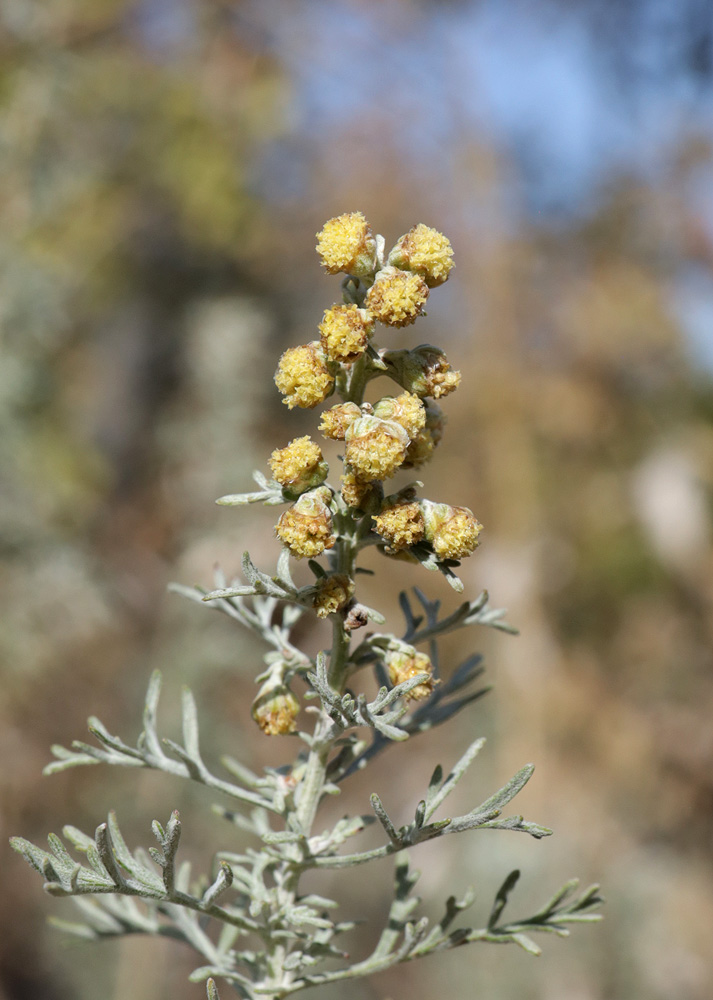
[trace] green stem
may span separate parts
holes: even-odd
[[[299,829],[309,838],[325,788],[328,763],[334,743],[334,729],[332,720],[323,710],[315,727],[309,754],[299,787],[295,815]],[[335,518],[337,531],[336,572],[353,579],[359,543],[358,535],[359,523],[343,505]],[[346,682],[351,640],[350,632],[346,629],[344,611],[332,616],[332,645],[328,672],[329,684],[335,692],[343,693]],[[361,405],[366,385],[371,375],[370,366],[367,356],[363,355],[352,366],[346,380],[338,380],[338,390],[344,402],[351,401]],[[274,975],[268,985],[276,985],[278,991],[274,996],[284,996],[289,990],[290,975],[282,967],[289,947],[283,955],[275,951],[271,963]],[[292,863],[294,879],[288,890],[296,899],[301,870]]]
[[[315,817],[325,782],[329,754],[332,748],[332,723],[324,711],[315,729],[313,742],[300,788],[297,816],[302,830],[308,835]],[[353,579],[358,545],[357,539],[359,524],[346,508],[342,508],[336,516],[337,533],[336,572]],[[334,691],[342,693],[346,682],[346,669],[349,658],[351,636],[345,627],[344,612],[333,615],[332,642],[328,675],[330,685]],[[343,397],[344,401],[352,401],[361,404],[368,375],[366,354],[361,356],[352,366],[347,390]]]
[[[296,819],[305,836],[309,836],[321,798],[326,778],[326,773],[332,742],[329,736],[331,729],[330,720],[321,717],[313,735],[313,742],[299,789],[299,799],[296,811]]]
[[[321,798],[325,782],[329,755],[333,744],[331,720],[324,712],[315,730],[312,745],[300,787],[297,818],[305,835],[309,835]],[[342,694],[346,678],[346,667],[349,660],[350,644],[350,633],[345,629],[344,617],[341,613],[333,616],[332,633],[332,645],[328,675],[331,687]],[[337,571],[352,577],[354,572],[355,552],[354,536],[355,524],[350,515],[344,513],[340,518],[342,528],[338,542]]]
[[[348,385],[343,397],[344,402],[354,402],[360,405],[363,401],[364,391],[369,378],[368,358],[365,352],[352,365],[348,381]]]

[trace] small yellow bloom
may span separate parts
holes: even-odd
[[[363,510],[372,507],[376,509],[380,506],[383,496],[379,483],[363,481],[348,465],[341,477],[341,496],[347,506]]]
[[[398,423],[404,428],[411,439],[415,438],[420,430],[424,429],[426,422],[426,411],[423,403],[418,396],[409,392],[405,392],[396,397],[384,397],[374,405],[374,415],[387,420],[392,420]]]
[[[420,275],[391,267],[387,267],[379,272],[374,283],[368,291],[365,302],[367,308],[379,322],[390,326],[402,327],[413,323],[422,312],[429,294],[428,286]]]
[[[425,402],[426,420],[424,428],[417,433],[410,443],[403,468],[417,468],[423,465],[431,458],[433,453],[443,436],[446,419],[440,407],[428,400]]]
[[[353,402],[338,404],[323,412],[321,418],[319,429],[327,439],[338,440],[344,440],[348,429],[352,423],[363,415],[359,406]]]
[[[400,424],[390,420],[383,420],[375,416],[368,415],[360,418],[350,425],[346,435],[346,461],[359,478],[367,482],[384,479],[393,476],[405,459],[410,440],[408,434]]]
[[[442,560],[449,559],[459,560],[472,554],[479,543],[479,536],[483,527],[477,520],[470,509],[463,507],[455,507],[445,504],[435,504],[424,499],[421,503],[425,524],[425,540],[430,542],[437,557]]]
[[[433,667],[429,657],[423,653],[418,653],[412,647],[409,652],[391,650],[386,652],[385,661],[391,683],[395,686],[408,680],[421,673],[428,673],[428,678],[411,690],[407,696],[408,699],[421,700],[429,697],[433,692],[436,682],[433,677]]]
[[[317,235],[318,241],[316,249],[322,260],[322,264],[329,274],[336,274],[341,272],[358,277],[365,277],[373,273],[376,262],[376,241],[369,224],[361,212],[344,214],[329,220]]]
[[[270,460],[270,467],[274,478],[289,493],[297,495],[321,485],[327,477],[328,467],[320,448],[308,435],[293,440],[284,448],[273,451]]]
[[[374,322],[367,310],[360,309],[355,305],[335,305],[326,311],[319,327],[322,346],[329,360],[338,362],[351,363],[364,353],[368,345],[369,338],[373,334]]]
[[[296,718],[300,709],[299,701],[289,688],[282,684],[274,686],[272,681],[268,681],[261,689],[251,708],[253,718],[266,735],[286,735],[296,732]]]
[[[421,275],[431,289],[447,281],[450,271],[454,267],[452,247],[449,240],[441,233],[420,223],[399,239],[389,255],[388,263],[397,267],[415,272]]]
[[[390,365],[396,379],[404,388],[420,397],[432,396],[436,400],[456,390],[461,381],[461,372],[452,369],[443,351],[425,343],[412,350],[387,351],[383,355],[383,360]]]
[[[344,574],[333,574],[322,578],[316,582],[317,591],[313,600],[313,608],[321,619],[344,609],[354,595],[355,587],[354,581]]]
[[[402,550],[416,544],[423,539],[425,532],[425,524],[424,517],[418,502],[402,502],[386,508],[378,515],[373,518],[377,532],[388,544],[392,551]]]
[[[282,401],[291,409],[296,406],[304,408],[312,408],[324,401],[331,392],[334,384],[334,379],[326,364],[326,356],[317,340],[308,344],[289,349],[281,356],[275,376],[276,387],[287,397]]]
[[[336,540],[333,530],[332,514],[329,505],[332,498],[331,490],[326,487],[321,487],[304,494],[287,510],[281,515],[275,530],[277,535],[290,550],[291,554],[297,558],[313,558],[319,555],[326,549],[332,548]]]

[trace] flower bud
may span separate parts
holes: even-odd
[[[341,478],[341,496],[347,506],[363,510],[373,509],[378,510],[383,500],[383,491],[379,482],[366,482],[359,478],[351,468],[347,467]]]
[[[346,402],[332,407],[322,413],[319,429],[327,439],[344,440],[348,429],[353,422],[362,416],[362,410],[355,402]]]
[[[438,348],[425,344],[410,350],[386,351],[381,358],[389,364],[397,381],[407,390],[421,397],[430,396],[437,399],[450,393],[460,385],[461,373],[456,370],[452,370],[444,352]]]
[[[277,387],[286,397],[283,401],[290,409],[296,406],[304,408],[312,408],[324,401],[331,392],[334,384],[334,379],[326,364],[327,358],[318,341],[313,341],[308,344],[289,349],[281,356],[274,379]]]
[[[388,264],[420,274],[430,289],[445,282],[454,266],[452,248],[449,240],[441,233],[420,223],[415,226],[399,240],[389,254]]]
[[[366,626],[369,621],[369,609],[358,603],[353,603],[350,607],[344,618],[344,627],[345,631],[350,633]]]
[[[345,273],[357,277],[365,277],[372,274],[376,265],[376,240],[368,223],[361,212],[344,214],[329,220],[317,235],[318,241],[316,249],[322,260],[322,264],[329,274]]]
[[[425,464],[431,457],[435,448],[442,438],[446,421],[441,409],[435,404],[427,400],[425,404],[426,416],[425,426],[411,441],[403,467],[406,469],[419,467]]]
[[[425,525],[425,538],[432,546],[437,558],[441,560],[450,559],[458,560],[470,555],[480,543],[478,539],[482,528],[470,509],[463,507],[455,507],[442,503],[437,504],[424,500],[421,504]]]
[[[273,678],[269,678],[261,688],[252,706],[251,711],[252,716],[264,733],[268,735],[287,735],[296,731],[296,718],[300,709],[299,701],[289,688],[280,682],[276,683]]]
[[[354,305],[335,305],[326,311],[319,327],[322,347],[330,361],[351,363],[364,353],[374,329],[374,321],[369,312]]]
[[[354,595],[355,587],[354,581],[344,574],[334,574],[321,578],[316,583],[317,591],[313,600],[313,606],[319,618],[324,618],[331,614],[335,613],[344,609]]]
[[[386,508],[378,515],[373,517],[376,532],[387,542],[391,552],[408,548],[422,540],[425,534],[425,524],[423,514],[418,502],[402,502]]]
[[[270,460],[270,467],[274,478],[284,489],[289,494],[296,496],[308,490],[320,486],[328,475],[328,465],[324,459],[320,447],[307,436],[292,440],[286,448],[273,450]]]
[[[406,431],[410,439],[415,438],[420,430],[424,429],[426,422],[426,411],[423,403],[417,396],[409,392],[405,392],[396,397],[384,397],[375,404],[373,412],[375,416],[385,420],[391,420],[400,424]]]
[[[428,673],[429,677],[410,691],[406,698],[416,700],[423,700],[431,695],[437,682],[432,677],[433,667],[428,655],[416,651],[413,647],[409,647],[408,651],[400,650],[388,650],[385,655],[385,663],[391,683],[395,686],[408,680],[421,673]]]
[[[384,479],[393,476],[405,459],[410,440],[408,434],[400,424],[390,420],[383,420],[375,416],[368,415],[361,417],[349,426],[346,436],[346,460],[358,477],[367,482]]]
[[[390,267],[386,267],[379,272],[374,283],[368,291],[365,302],[366,307],[378,321],[388,326],[401,327],[412,324],[422,312],[429,294],[428,286],[420,275]]]
[[[312,558],[318,556],[326,549],[332,548],[336,540],[333,532],[332,513],[330,507],[333,492],[327,487],[320,487],[301,495],[295,503],[281,515],[275,530],[277,535],[290,550],[291,554],[297,558],[307,557]]]

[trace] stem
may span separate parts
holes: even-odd
[[[315,729],[312,745],[300,787],[296,816],[305,835],[309,835],[324,788],[329,754],[332,748],[332,723],[324,711]],[[359,523],[343,505],[336,517],[338,539],[336,553],[336,571],[353,579],[359,543]],[[336,692],[343,693],[346,680],[346,666],[349,660],[351,636],[344,626],[344,613],[340,612],[333,617],[331,655],[328,675],[330,685]],[[348,387],[342,396],[345,402],[352,401],[361,406],[365,387],[369,377],[368,359],[365,353],[351,365],[348,381]]]
[[[329,674],[330,687],[342,694],[345,680],[345,668],[349,657],[350,645],[350,635],[345,629],[342,615],[336,615],[333,625],[333,641],[330,659]]]
[[[333,743],[331,719],[323,712],[315,729],[313,740],[304,775],[300,784],[300,791],[297,809],[297,819],[305,835],[309,835],[321,798],[326,776],[329,755]],[[340,613],[333,616],[332,632],[333,636],[329,670],[329,683],[334,690],[343,693],[350,648],[350,633],[344,628],[344,615]],[[355,521],[345,511],[340,518],[341,526],[338,543],[337,562],[337,572],[353,577],[356,551],[354,541]]]
[[[330,720],[321,717],[316,727],[310,752],[299,790],[299,799],[296,811],[296,818],[306,837],[310,833],[321,798],[326,778],[328,759],[332,744],[329,734],[331,730]]]
[[[348,380],[348,386],[343,397],[344,402],[354,402],[361,406],[363,399],[364,390],[369,377],[368,360],[366,353],[364,353],[353,363]]]
[[[310,750],[298,791],[295,813],[298,827],[305,836],[309,837],[325,788],[329,758],[335,740],[333,722],[323,709],[315,728]],[[361,519],[356,519],[342,504],[336,516],[337,541],[335,571],[353,579],[360,538],[359,531]],[[338,693],[343,693],[346,683],[351,641],[351,634],[345,627],[345,612],[339,612],[332,617],[332,643],[328,673],[329,685]],[[366,385],[372,373],[368,358],[365,353],[350,367],[344,389],[338,380],[338,388],[344,402],[351,401],[361,405]],[[286,996],[293,976],[284,969],[284,961],[290,949],[281,945],[274,948],[271,957],[272,976],[267,985],[276,987],[275,997]],[[299,880],[302,872],[291,863],[293,877],[289,879],[289,892],[293,900],[297,897]]]

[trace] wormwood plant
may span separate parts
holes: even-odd
[[[220,505],[286,505],[275,528],[283,547],[274,574],[259,570],[245,553],[242,583],[217,577],[214,590],[174,586],[175,591],[215,609],[257,634],[268,648],[251,714],[265,735],[295,735],[302,747],[291,764],[257,774],[229,756],[220,762],[229,778],[215,774],[201,757],[196,706],[189,690],[183,693],[183,744],[158,736],[156,723],[161,679],[157,672],[149,682],[140,737],[132,747],[91,717],[88,726],[99,746],[76,741],[70,750],[58,746],[46,773],[97,763],[158,770],[205,785],[221,796],[215,811],[254,839],[245,852],[220,851],[209,876],[192,881],[188,865],[177,860],[181,828],[178,813],[151,825],[158,847],[129,849],[112,812],[91,837],[70,826],[62,833],[84,862],[76,861],[57,835],[49,835],[49,852],[17,837],[12,844],[42,876],[49,894],[74,897],[83,921],[60,926],[93,941],[132,933],[165,935],[189,943],[202,958],[191,978],[206,981],[208,999],[217,1000],[217,976],[244,998],[282,998],[308,987],[367,975],[401,963],[472,942],[514,943],[537,956],[533,933],[568,934],[567,925],[598,920],[596,885],[578,895],[572,880],[531,916],[507,920],[504,911],[520,872],[506,877],[482,926],[454,926],[457,919],[474,901],[472,893],[447,898],[437,924],[419,916],[411,849],[428,840],[483,829],[515,830],[541,839],[552,831],[504,810],[533,774],[529,763],[495,793],[463,815],[444,815],[443,804],[482,748],[484,739],[475,740],[446,774],[438,764],[408,823],[397,827],[376,792],[370,796],[371,814],[344,815],[331,827],[314,826],[324,796],[339,794],[346,778],[378,760],[396,742],[412,739],[446,722],[484,693],[478,655],[439,676],[438,639],[450,631],[476,625],[512,631],[484,593],[448,615],[419,591],[400,597],[405,623],[401,636],[375,630],[385,618],[359,601],[356,586],[359,554],[368,546],[443,574],[455,591],[464,589],[454,570],[477,548],[481,526],[470,510],[418,497],[418,481],[389,494],[386,484],[399,470],[418,468],[430,458],[443,433],[444,417],[436,401],[457,389],[461,379],[440,349],[426,344],[411,348],[379,348],[373,339],[377,322],[391,335],[420,317],[431,290],[445,283],[453,266],[451,244],[442,234],[419,223],[400,239],[388,255],[360,212],[329,220],[318,235],[317,250],[329,275],[342,273],[342,303],[326,309],[316,340],[284,352],[274,379],[288,407],[316,408],[334,394],[341,401],[322,411],[319,429],[326,438],[345,442],[340,484],[330,484],[321,447],[306,435],[271,453],[271,479],[255,472],[258,491],[222,497]],[[332,917],[337,902],[302,889],[306,872],[359,866],[394,856],[393,901],[371,954],[351,962],[339,941],[355,924]],[[331,648],[312,659],[292,643],[292,628],[306,611],[332,622]],[[381,843],[370,850],[344,846],[375,821],[381,827]],[[398,393],[365,403],[366,384],[383,376],[396,384]],[[291,558],[306,559],[312,582],[300,587],[291,576]],[[359,692],[370,673],[379,685],[374,698]],[[296,730],[301,697],[306,701],[304,729]],[[375,768],[375,785],[383,788],[385,771]]]

